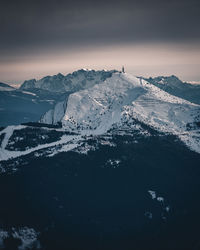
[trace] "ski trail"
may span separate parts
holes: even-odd
[[[0,132],[0,135],[5,133],[4,139],[3,140],[1,146],[2,149],[5,149],[8,143],[8,142],[14,131],[15,130],[19,130],[27,127],[20,125],[18,126],[9,126],[5,128],[5,129]]]
[[[2,147],[0,150],[0,161],[4,161],[22,156],[32,153],[32,152],[40,150],[46,148],[53,147],[59,145],[67,144],[71,142],[72,142],[71,145],[75,145],[76,146],[75,142],[79,141],[81,138],[81,136],[77,135],[76,136],[70,135],[63,135],[60,140],[55,142],[39,145],[33,148],[28,149],[24,151],[10,151],[5,149],[6,145],[6,141],[8,141],[14,130],[14,128],[9,128],[8,131],[6,138],[4,139],[5,141],[4,143],[5,147]],[[67,151],[71,150],[72,146],[70,147],[65,147],[66,151]],[[62,152],[60,151],[58,150],[58,152]],[[5,130],[4,131],[5,133]]]

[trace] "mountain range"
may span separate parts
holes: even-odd
[[[10,85],[3,83],[0,84],[0,114],[1,118],[0,122],[0,126],[15,125],[27,122],[36,122],[40,120],[45,122],[46,117],[45,113],[49,111],[49,116],[60,104],[65,106],[67,98],[70,94],[81,90],[89,88],[103,81],[112,76],[112,74],[117,72],[116,70],[106,71],[107,70],[98,71],[81,69],[65,76],[60,73],[53,76],[46,76],[39,80],[34,79],[25,81],[17,90]],[[145,80],[170,94],[180,97],[193,103],[200,104],[200,86],[183,82],[175,76],[164,77],[160,76],[161,77],[149,78],[139,77],[137,78]]]
[[[55,104],[54,108],[47,111],[40,119],[40,123],[55,126],[60,126],[64,133],[72,133],[76,136],[65,136],[50,144],[41,145],[23,152],[8,152],[6,145],[15,130],[26,129],[22,126],[17,127],[11,126],[2,131],[1,134],[5,134],[5,138],[2,143],[3,147],[1,153],[3,159],[8,159],[11,157],[17,157],[35,151],[40,148],[57,147],[58,143],[65,148],[65,144],[76,140],[75,147],[77,142],[82,140],[84,136],[97,135],[102,135],[114,129],[130,130],[136,121],[151,127],[159,132],[168,133],[175,135],[191,149],[199,153],[200,151],[199,125],[200,119],[200,107],[199,105],[170,94],[151,83],[141,78],[137,78],[129,74],[112,71],[101,71],[81,70],[69,75],[65,78],[70,78],[77,79],[77,85],[83,86],[80,88],[73,84],[68,87],[68,92],[59,96],[58,101],[54,98]],[[52,93],[53,89],[47,89],[50,83],[47,83],[44,77],[39,83],[35,85],[35,89],[41,88],[43,92],[44,90]],[[34,91],[32,80],[24,83],[21,88],[24,94],[24,89]],[[64,77],[59,74],[51,78],[51,80],[57,78],[61,80],[60,83],[63,87]],[[174,76],[170,77],[173,81]],[[167,82],[170,82],[168,77]]]

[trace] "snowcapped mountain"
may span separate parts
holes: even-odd
[[[103,81],[107,78],[112,76],[112,73],[116,72],[115,70],[109,71],[101,70],[103,71],[98,71],[85,69],[81,69],[65,76],[60,73],[56,75],[52,76],[47,76],[37,81],[37,80],[33,79],[26,81],[21,85],[20,89],[23,90],[31,90],[36,89],[47,90],[51,92],[61,92],[59,93],[68,92],[72,92],[83,89],[86,89],[93,86],[98,83]]]
[[[200,152],[199,143],[198,126],[200,118],[200,106],[169,94],[161,89],[146,81],[125,73],[115,73],[112,77],[99,84],[87,89],[71,94],[66,102],[60,102],[56,105],[54,110],[51,110],[45,114],[41,121],[44,123],[55,124],[62,121],[63,128],[69,131],[74,131],[83,134],[102,134],[116,126],[122,127],[133,122],[133,120],[137,120],[143,123],[151,126],[159,131],[175,134],[189,146],[194,150]]]
[[[64,101],[58,101],[54,108],[48,111],[39,122],[54,125],[62,125],[62,128],[54,128],[58,132],[62,132],[62,136],[50,143],[48,142],[41,145],[36,145],[26,150],[15,152],[8,150],[9,141],[15,131],[26,131],[28,127],[20,126],[17,127],[13,126],[8,127],[0,132],[0,136],[4,138],[2,144],[3,146],[0,151],[0,155],[4,160],[17,157],[31,153],[39,150],[43,150],[50,147],[52,155],[60,152],[64,152],[76,148],[82,140],[87,140],[87,137],[104,135],[116,130],[121,131],[127,131],[123,133],[131,133],[132,129],[143,131],[139,124],[142,124],[155,130],[161,133],[174,135],[187,145],[191,150],[200,153],[200,138],[199,134],[200,118],[200,105],[192,103],[183,99],[173,96],[150,83],[142,79],[139,79],[129,74],[117,72],[110,77],[103,81],[89,88],[75,92],[66,97]],[[47,129],[54,130],[52,127]],[[61,148],[58,150],[58,144]]]
[[[163,90],[171,94],[182,98],[194,103],[199,104],[200,104],[200,85],[196,85],[185,82],[183,82],[177,77],[173,75],[171,76],[160,76],[152,78],[153,77],[147,78],[139,77],[149,82]]]

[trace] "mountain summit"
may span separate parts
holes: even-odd
[[[126,126],[135,120],[151,126],[159,131],[175,134],[182,140],[192,147],[196,151],[200,151],[198,134],[196,130],[198,126],[200,111],[200,106],[175,96],[171,95],[143,79],[139,79],[129,74],[116,72],[111,77],[106,79],[105,81],[87,89],[76,92],[70,95],[65,102],[58,102],[54,109],[48,112],[42,117],[41,122],[51,124],[62,123],[63,128],[68,131],[75,131],[84,134],[102,134],[116,126],[121,127]]]

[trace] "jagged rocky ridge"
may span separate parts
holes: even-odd
[[[47,76],[39,80],[33,79],[26,81],[21,85],[20,89],[23,90],[32,90],[36,89],[45,90],[52,92],[60,92],[58,93],[72,92],[77,91],[82,89],[86,89],[93,86],[98,83],[103,81],[107,78],[112,76],[112,73],[116,72],[116,70],[107,71],[107,70],[96,71],[94,70],[81,69],[65,76],[63,74],[59,73],[57,75],[51,76]]]

